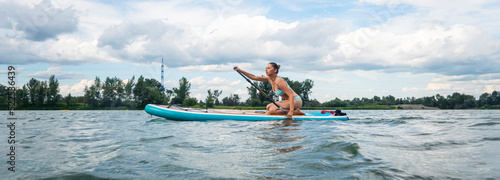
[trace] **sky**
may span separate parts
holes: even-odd
[[[402,0],[279,0],[272,1],[258,0],[172,0],[168,1],[108,0],[0,0],[0,64],[5,68],[0,70],[0,83],[7,84],[7,67],[13,65],[16,69],[16,84],[19,88],[33,78],[44,81],[54,74],[60,85],[60,95],[82,96],[84,87],[91,85],[96,78],[117,77],[125,81],[142,76],[161,81],[161,63],[163,58],[165,66],[165,86],[168,90],[179,86],[178,80],[185,76],[191,83],[191,96],[205,100],[208,89],[222,90],[222,98],[236,93],[245,101],[248,97],[246,87],[250,86],[240,75],[231,69],[236,66],[256,75],[265,75],[265,67],[270,61],[282,65],[278,75],[297,81],[314,80],[311,98],[324,102],[337,98],[344,99],[392,95],[398,98],[431,96],[436,94],[447,95],[457,92],[477,96],[500,89],[500,2],[493,0],[422,0],[418,1]]]

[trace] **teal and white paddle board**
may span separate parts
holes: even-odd
[[[267,115],[265,111],[245,110],[237,110],[215,109],[202,109],[186,108],[174,106],[169,106],[152,104],[148,104],[145,108],[146,112],[152,115],[162,117],[167,119],[183,121],[198,121],[221,120],[251,121],[283,120],[289,119],[283,115]],[[305,113],[305,115],[294,115],[293,118],[295,120],[349,120],[348,116],[335,116],[334,114],[330,113],[323,114],[319,113]]]

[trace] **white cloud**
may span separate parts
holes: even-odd
[[[179,85],[178,81],[170,80],[171,79],[167,80],[164,82],[164,86],[167,87],[172,87],[179,86]]]
[[[213,79],[206,81],[203,76],[198,76],[200,77],[196,77],[189,80],[189,82],[193,85],[199,86],[199,89],[206,89],[204,90],[212,89],[216,89],[227,90],[234,86],[236,86],[240,84],[241,82],[241,80],[233,81],[229,81],[229,80],[218,77],[214,77]]]
[[[208,65],[196,65],[180,67],[179,69],[186,72],[200,72],[198,71],[207,72],[221,72],[234,71],[232,67],[237,66],[243,69],[249,68],[251,67],[250,63],[230,63],[228,64],[220,64],[214,65],[216,64]]]
[[[301,23],[286,23],[260,16],[237,15],[226,18],[219,18],[211,23],[201,32],[185,24],[174,23],[163,20],[155,20],[139,22],[125,22],[109,28],[100,36],[98,46],[103,48],[114,57],[127,61],[149,63],[158,56],[168,57],[167,66],[172,67],[180,67],[185,71],[201,70],[206,71],[220,71],[221,64],[226,68],[235,64],[246,64],[260,60],[296,63],[297,66],[317,61],[321,55],[327,52],[335,46],[334,38],[338,35],[341,30],[339,23],[334,19],[330,19]],[[307,63],[303,59],[309,59]]]
[[[33,73],[28,74],[27,76],[31,78],[38,78],[45,79],[49,79],[51,75],[54,75],[56,79],[77,79],[85,76],[83,75],[85,74],[78,72],[64,72],[61,67],[50,67],[45,71],[40,71]]]
[[[117,61],[117,59],[108,55],[104,52],[96,47],[97,42],[92,33],[100,32],[98,23],[103,22],[110,22],[105,20],[109,16],[103,16],[94,19],[90,26],[88,17],[96,14],[88,13],[87,9],[99,9],[109,13],[110,9],[103,10],[103,5],[81,1],[71,1],[71,3],[60,1],[54,1],[44,0],[37,4],[30,1],[0,2],[0,12],[5,12],[5,16],[0,17],[0,33],[6,36],[0,36],[0,46],[2,50],[0,53],[0,63],[32,64],[33,63],[49,63],[61,65],[68,64],[77,64],[108,61]]]
[[[203,85],[205,84],[205,80],[203,76],[198,76],[200,77],[196,77],[189,80],[189,82],[193,85]]]
[[[486,93],[492,93],[494,91],[500,91],[500,85],[487,85],[483,88],[485,89],[481,92]]]
[[[243,95],[247,95],[248,93],[249,92],[245,89],[246,90],[242,89],[238,89],[233,92],[231,93],[234,94]]]
[[[429,83],[426,89],[427,90],[446,90],[451,89],[452,84],[448,84],[436,83]]]
[[[336,77],[331,77],[330,75],[324,76],[317,76],[307,75],[306,78],[309,79],[314,80],[314,83],[323,84],[338,85],[342,85],[346,83],[346,82],[350,80],[351,79],[345,78],[341,78],[343,79]]]
[[[131,8],[130,14],[134,14],[128,18],[134,21],[138,21],[150,19],[167,19],[172,22],[179,23],[184,23],[188,22],[195,26],[203,26],[212,21],[216,18],[217,14],[212,10],[208,8],[202,6],[198,6],[196,2],[192,2],[183,0],[175,0],[171,1],[141,1],[129,2],[125,3]]]
[[[500,62],[496,60],[500,55],[500,41],[496,38],[476,27],[463,25],[456,25],[449,27],[436,26],[422,29],[412,33],[406,34],[398,34],[380,29],[362,28],[348,34],[340,36],[336,41],[340,44],[339,48],[333,51],[325,57],[324,61],[331,67],[345,68],[367,70],[381,70],[387,72],[403,72],[408,71],[416,73],[425,73],[429,72],[448,75],[461,74],[480,74],[496,72],[498,70],[494,67],[500,66]]]
[[[124,22],[116,26],[112,26],[104,31],[104,33],[99,37],[97,45],[111,55],[124,61],[146,63],[150,63],[158,57],[166,57],[170,60],[165,62],[168,67],[174,67],[197,64],[197,60],[195,58],[191,57],[187,50],[195,40],[191,37],[195,35],[190,29],[181,25],[174,24],[160,20],[147,20],[149,21],[133,22]]]
[[[74,9],[70,8],[60,9],[53,6],[50,0],[44,0],[31,7],[14,1],[0,2],[0,7],[6,12],[6,16],[0,17],[0,28],[12,29],[24,38],[34,41],[44,41],[48,39],[56,39],[58,35],[66,33],[71,33],[77,30],[78,18]]]
[[[416,92],[421,91],[421,89],[414,87],[411,88],[405,87],[402,89],[402,92]]]
[[[78,11],[81,31],[73,35],[59,35],[60,38],[40,44],[27,45],[31,43],[10,39],[3,42],[5,47],[17,47],[8,49],[21,55],[2,55],[3,59],[23,59],[26,63],[30,60],[36,59],[42,62],[73,63],[108,61],[124,61],[140,63],[150,63],[158,57],[167,57],[171,60],[166,63],[170,67],[180,67],[185,71],[221,71],[221,65],[225,68],[233,64],[254,62],[260,60],[286,62],[291,64],[294,71],[308,71],[312,66],[316,70],[344,69],[379,70],[386,72],[395,72],[408,71],[416,73],[431,72],[450,75],[468,73],[472,74],[491,73],[498,63],[494,61],[500,57],[500,40],[477,26],[457,23],[441,24],[447,17],[434,21],[424,13],[442,10],[443,3],[460,9],[460,12],[445,11],[449,13],[463,14],[468,6],[478,10],[490,1],[456,3],[450,1],[422,3],[410,1],[367,0],[363,2],[381,5],[393,5],[404,4],[416,7],[419,11],[402,15],[392,14],[387,20],[375,26],[362,28],[349,32],[334,18],[286,23],[260,15],[252,15],[251,11],[241,10],[245,2],[237,2],[232,4],[213,2],[207,4],[180,1],[158,2],[128,2],[123,5],[131,8],[124,10],[103,3],[83,1],[75,1],[72,5],[60,6],[59,11],[67,10]],[[228,13],[224,16],[218,16],[216,12],[224,7],[239,10],[240,14]],[[26,45],[31,46],[33,50],[24,50]],[[298,0],[295,4],[310,4]],[[324,5],[332,3],[322,2],[313,2]],[[489,63],[477,63],[486,61],[494,65],[481,65]]]
[[[72,96],[83,96],[84,94],[84,90],[86,86],[89,87],[92,85],[93,85],[94,81],[92,80],[82,79],[79,83],[75,84],[70,87],[69,85],[64,85],[60,86],[60,94],[64,96],[68,95],[70,92]]]

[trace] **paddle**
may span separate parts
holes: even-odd
[[[240,72],[240,71],[236,70],[242,77],[246,79],[246,81],[250,83],[252,85],[264,96],[280,109],[282,112],[283,110],[283,114],[284,112],[286,116],[287,112],[280,107],[276,102],[275,104],[275,101],[268,97],[269,96],[265,93],[259,88],[254,84],[245,76]],[[236,69],[235,67],[234,69]]]

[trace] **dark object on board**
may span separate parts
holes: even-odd
[[[335,110],[335,116],[344,116],[348,114],[341,112],[341,110]]]

